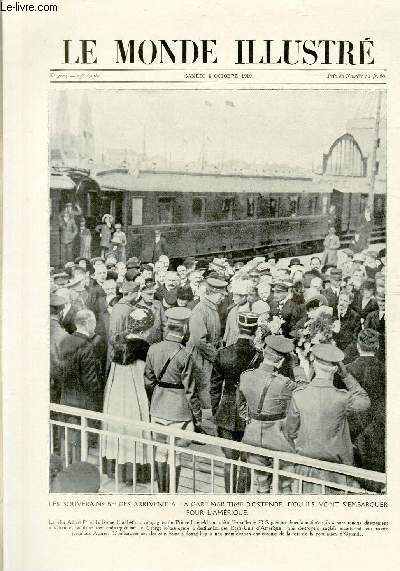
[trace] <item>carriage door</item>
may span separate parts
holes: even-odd
[[[343,202],[343,193],[333,188],[332,194],[329,213],[329,225],[335,227],[336,234],[337,233],[339,237],[345,228],[346,227],[342,228]]]

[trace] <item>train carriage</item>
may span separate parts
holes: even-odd
[[[347,245],[354,234],[367,201],[365,177],[323,176],[269,176],[238,174],[200,173],[144,170],[133,172],[124,167],[116,169],[99,171],[91,176],[88,170],[63,168],[53,169],[50,176],[50,242],[51,264],[56,267],[61,266],[60,253],[59,214],[68,201],[79,204],[87,226],[92,232],[92,254],[100,254],[99,235],[94,231],[103,214],[110,213],[116,222],[120,222],[127,236],[127,256],[138,255],[145,261],[151,261],[155,228],[160,229],[167,242],[169,255],[176,263],[190,254],[199,258],[210,258],[220,253],[236,259],[244,258],[272,251],[282,256],[320,251],[330,223],[334,224],[343,245]],[[381,240],[385,231],[386,196],[383,187],[377,185],[375,199],[375,225],[373,240]],[[74,255],[78,255],[78,245],[76,240]]]
[[[223,252],[236,257],[251,255],[272,249],[292,253],[301,247],[303,251],[315,249],[327,231],[329,204],[329,193],[315,187],[311,178],[305,177],[236,175],[174,172],[166,171],[141,171],[135,174],[118,170],[97,173],[96,180],[101,189],[102,196],[109,196],[111,206],[122,215],[116,218],[124,225],[128,240],[128,254],[140,254],[145,261],[151,259],[155,228],[159,228],[167,241],[171,258],[182,258],[190,255],[205,257]]]

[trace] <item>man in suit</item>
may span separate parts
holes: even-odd
[[[336,310],[338,302],[342,277],[342,270],[338,268],[332,268],[330,272],[330,282],[328,286],[322,292],[327,301],[329,306]]]
[[[351,299],[348,293],[343,290],[339,295],[336,316],[340,329],[334,336],[336,344],[341,350],[345,350],[346,347],[355,340],[361,327],[360,318],[358,314],[354,310],[350,308]]]
[[[187,347],[193,350],[193,371],[200,400],[203,409],[211,409],[210,394],[210,382],[213,365],[217,355],[218,351],[222,344],[221,331],[221,322],[218,310],[219,306],[223,301],[226,295],[226,290],[227,282],[216,278],[209,277],[206,281],[204,292],[201,296],[199,303],[195,306],[190,316],[189,323],[189,329],[190,335]]]
[[[385,361],[386,339],[385,305],[385,291],[380,291],[375,295],[378,306],[378,309],[369,313],[366,317],[364,324],[365,329],[369,328],[374,330],[378,332],[379,336],[379,347],[377,355],[381,361]]]
[[[75,318],[76,314],[79,310],[84,309],[83,303],[76,297],[74,297],[74,292],[70,288],[65,287],[58,289],[57,293],[61,296],[67,300],[64,306],[61,311],[60,318],[60,324],[67,333],[72,334],[76,331]]]
[[[152,262],[155,263],[159,259],[161,255],[168,255],[167,246],[165,238],[161,236],[161,230],[157,229],[155,229],[155,235],[153,247],[152,258]]]
[[[179,281],[178,274],[173,271],[167,271],[165,274],[164,282],[155,293],[155,298],[162,303],[165,308],[176,305],[178,285]]]
[[[352,308],[359,313],[362,322],[363,324],[367,316],[370,312],[378,310],[378,304],[374,296],[375,288],[375,279],[365,279],[361,287],[360,295],[355,297],[352,303]]]
[[[364,329],[359,334],[357,340],[357,348],[359,356],[353,361],[346,366],[347,371],[356,379],[367,393],[371,401],[371,407],[366,411],[355,413],[349,418],[350,431],[353,444],[370,426],[374,426],[376,431],[376,440],[385,443],[385,423],[379,422],[382,415],[384,419],[386,408],[385,401],[386,384],[385,377],[385,368],[384,364],[377,356],[379,345],[379,336],[378,332],[372,329]],[[363,462],[362,455],[356,446],[356,462],[361,467],[367,467]],[[379,453],[381,464],[385,465],[385,446]]]
[[[63,297],[58,294],[54,293],[50,295],[50,398],[51,402],[60,403],[62,373],[61,361],[62,360],[60,347],[63,341],[70,336],[60,324],[60,317],[62,309],[68,302],[67,298]]]
[[[100,410],[100,396],[102,389],[102,381],[98,374],[99,370],[95,348],[91,340],[95,334],[96,320],[94,314],[89,310],[84,309],[76,313],[75,320],[76,332],[64,339],[60,346],[62,359],[63,375],[60,403],[69,406],[91,410]],[[80,458],[80,432],[75,430],[68,430],[68,436],[69,448],[68,452],[69,460],[73,461]],[[77,423],[80,419],[74,417],[67,417],[67,422]]]
[[[72,203],[67,203],[63,211],[59,216],[60,239],[61,245],[61,255],[62,263],[64,264],[69,261],[73,261],[73,247],[74,241],[78,233],[78,229],[75,220],[75,215],[81,215],[81,209],[77,204],[74,210]]]
[[[253,341],[258,318],[257,314],[249,312],[238,312],[238,338],[235,343],[219,350],[213,368],[210,390],[212,412],[218,432],[219,437],[240,442],[244,434],[245,426],[243,418],[239,415],[238,402],[238,389],[241,373],[252,367],[252,363],[257,353]],[[232,490],[230,485],[231,479],[231,465],[226,463],[224,467],[225,487],[226,492],[245,491],[238,489],[237,472],[237,467],[233,465],[232,482]],[[240,453],[229,448],[223,448],[224,455],[230,459],[239,460]]]

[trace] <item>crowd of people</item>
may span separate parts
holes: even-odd
[[[218,437],[263,448],[297,453],[303,456],[385,472],[385,250],[355,253],[350,249],[339,250],[333,237],[327,246],[335,246],[335,255],[313,255],[304,263],[298,258],[278,260],[273,254],[233,263],[221,256],[207,263],[189,256],[176,267],[163,252],[153,263],[143,263],[136,256],[125,260],[126,237],[116,225],[111,248],[110,219],[102,220],[102,256],[94,258],[83,256],[67,261],[61,273],[50,272],[50,385],[51,402],[106,413],[112,416],[199,432],[212,425]],[[123,482],[149,482],[151,468],[148,446],[116,438],[109,432],[99,440],[104,473]],[[382,491],[380,486],[301,465],[286,468],[304,476]],[[80,459],[80,431],[70,430],[67,444],[62,430],[55,438],[55,450],[63,457],[67,453],[70,463]],[[249,489],[249,470],[225,464],[225,491],[242,493]],[[158,432],[149,433],[127,422],[104,423],[103,429],[166,444],[167,436]],[[154,467],[160,493],[168,491],[170,483],[167,446],[156,446]],[[222,449],[227,458],[267,467],[271,460],[258,454],[243,456],[227,446]],[[269,473],[255,470],[254,491],[270,493],[271,479]],[[293,478],[280,478],[281,492],[295,492]],[[322,491],[316,484],[304,482],[303,492]],[[181,458],[176,454],[176,486],[179,482]],[[192,439],[176,439],[178,447],[190,446]],[[78,416],[67,419],[78,424]]]

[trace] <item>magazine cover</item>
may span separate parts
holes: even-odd
[[[394,540],[398,532],[397,387],[398,272],[396,263],[398,148],[398,7],[393,3],[371,3],[263,2],[152,2],[147,5],[61,0],[51,4],[1,3],[3,26],[3,318],[4,568],[8,571],[248,568],[299,569],[398,569],[399,559]]]

